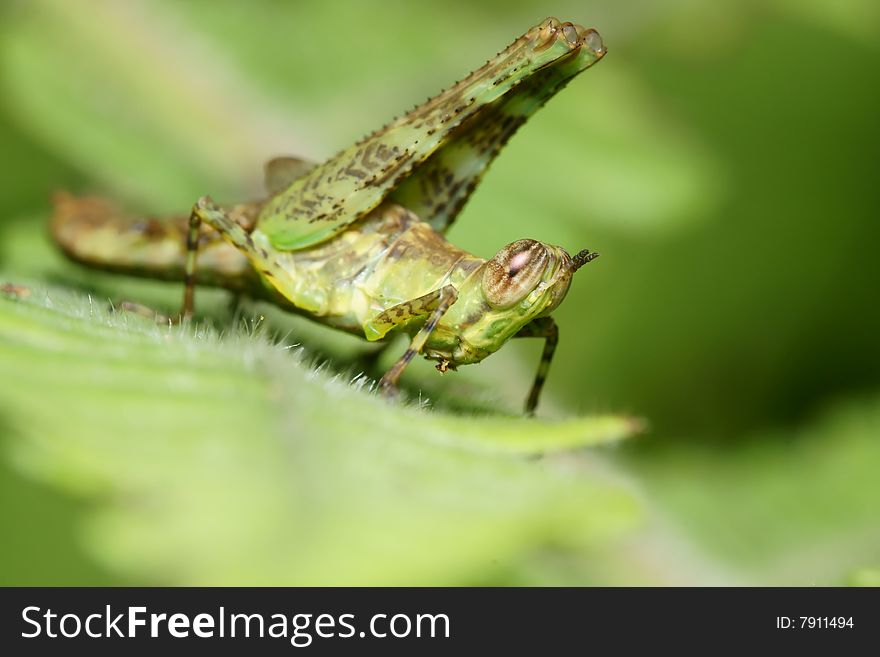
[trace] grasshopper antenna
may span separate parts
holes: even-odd
[[[581,267],[599,256],[598,252],[591,252],[586,248],[575,255],[572,259],[570,270],[572,273],[576,271]]]

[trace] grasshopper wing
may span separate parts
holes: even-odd
[[[305,159],[291,156],[281,156],[269,160],[264,167],[266,191],[271,195],[278,194],[288,187],[297,179],[303,176],[315,167],[316,163]]]
[[[296,250],[310,247],[333,237],[376,207],[401,185],[470,120],[497,103],[518,86],[546,69],[584,57],[592,63],[605,54],[595,31],[549,19],[530,30],[484,65],[453,86],[296,179],[269,201],[258,219],[258,227],[278,250]],[[449,155],[449,162],[475,183],[480,173],[470,173],[472,152],[459,147],[457,156]],[[426,194],[413,196],[418,205],[425,205]],[[460,199],[459,194],[446,194],[451,198]]]

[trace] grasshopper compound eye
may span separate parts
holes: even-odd
[[[541,280],[550,260],[550,253],[545,245],[535,240],[523,239],[506,246],[486,263],[482,281],[483,291],[487,300],[492,307],[500,309],[509,308],[522,300],[536,287]]]

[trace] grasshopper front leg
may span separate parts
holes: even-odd
[[[558,343],[558,328],[554,320],[549,317],[544,317],[533,320],[519,331],[515,337],[542,337],[546,340],[540,363],[530,392],[525,405],[525,411],[527,415],[533,415],[538,403],[539,397],[548,373],[550,364]]]
[[[383,394],[393,394],[396,390],[399,377],[415,355],[421,351],[443,315],[458,298],[458,292],[454,286],[448,285],[417,298],[393,306],[384,311],[369,323],[373,330],[383,333],[418,318],[427,316],[425,323],[415,335],[405,353],[386,373],[379,382],[379,387]]]

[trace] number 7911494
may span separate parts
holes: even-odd
[[[397,332],[410,336],[409,348],[379,381],[384,392],[393,392],[404,369],[417,353],[436,361],[440,372],[481,361],[514,337],[544,337],[544,352],[525,406],[527,414],[534,412],[558,339],[558,328],[550,315],[566,296],[574,273],[598,254],[583,249],[572,256],[563,248],[524,238],[507,245],[487,261],[449,243],[443,236],[502,147],[525,121],[572,78],[601,59],[607,51],[597,31],[551,18],[533,27],[490,60],[457,83],[319,165],[292,157],[275,158],[266,165],[267,198],[223,207],[206,196],[196,202],[190,214],[164,219],[127,217],[104,199],[57,194],[52,236],[70,258],[89,266],[186,283],[180,317],[192,315],[196,282],[244,292],[375,342]]]

